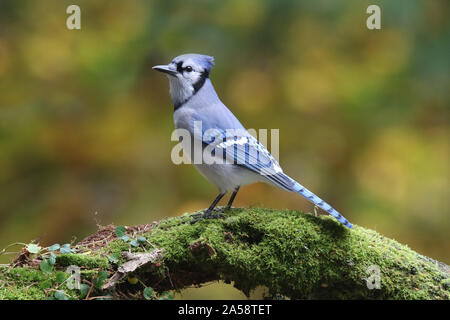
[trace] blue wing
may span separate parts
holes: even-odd
[[[343,224],[349,228],[354,227],[344,217],[327,203],[284,173],[278,163],[262,144],[247,132],[233,115],[227,109],[220,113],[210,113],[207,117],[204,113],[198,120],[202,120],[207,130],[199,130],[202,134],[201,140],[203,143],[204,148],[209,148],[211,152],[215,156],[221,156],[226,163],[232,163],[246,168],[264,177],[269,181],[281,188],[288,191],[293,191],[299,194],[314,204],[327,212]],[[226,127],[235,129],[217,129]],[[227,123],[223,127],[223,121]]]
[[[321,208],[330,214],[340,222],[349,228],[354,227],[344,217],[327,203],[284,173],[278,163],[262,144],[252,136],[245,130],[237,130],[237,133],[232,130],[226,130],[212,129],[209,134],[205,134],[203,140],[204,147],[208,147],[217,155],[221,155],[226,162],[242,166],[264,177],[279,187],[288,191],[293,191],[299,194],[317,206]]]
[[[218,156],[222,155],[222,158],[228,163],[232,163],[246,168],[264,177],[278,186],[288,191],[293,191],[295,182],[285,174],[278,163],[264,146],[244,129],[225,130],[215,129],[210,129],[204,133],[202,140],[205,147],[209,147],[212,153]]]

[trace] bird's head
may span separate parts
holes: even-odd
[[[210,56],[198,54],[184,54],[175,58],[167,65],[158,65],[153,67],[153,69],[164,73],[168,76],[170,84],[170,94],[175,106],[182,104],[186,101],[201,89],[209,75],[211,69],[214,64],[214,58]]]

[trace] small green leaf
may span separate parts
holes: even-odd
[[[40,282],[39,287],[39,288],[43,289],[47,289],[52,287],[53,285],[52,281],[51,279],[47,279]]]
[[[115,233],[118,238],[120,238],[126,234],[126,228],[123,226],[117,226],[115,229]]]
[[[64,292],[62,291],[55,291],[54,296],[57,300],[68,300],[68,299]]]
[[[31,253],[36,254],[40,252],[41,248],[41,247],[35,244],[28,244],[26,247],[27,251]]]
[[[48,274],[52,272],[53,268],[53,267],[47,259],[43,259],[40,264],[40,268],[43,272]]]
[[[125,235],[119,238],[121,239],[125,242],[128,242],[130,238],[129,236]]]
[[[48,260],[49,264],[53,266],[54,265],[56,261],[56,257],[55,255],[51,255]]]
[[[107,271],[101,270],[97,275],[97,276],[94,280],[94,286],[98,289],[100,289],[103,285],[106,279],[108,278],[109,274]]]
[[[137,239],[138,242],[145,243],[147,240],[145,237],[141,236],[140,235]]]
[[[103,270],[101,270],[100,272],[99,270],[98,277],[99,278],[103,280],[107,279],[109,277],[109,273],[107,271]]]
[[[57,272],[55,278],[56,282],[61,283],[65,281],[66,279],[66,273],[62,272]]]
[[[104,281],[98,278],[95,278],[93,282],[95,287],[95,288],[99,289],[103,286],[104,282]]]
[[[110,262],[114,263],[118,263],[120,258],[120,254],[118,253],[113,253],[111,254],[107,257]]]
[[[130,240],[130,244],[135,247],[138,247],[139,245],[138,241],[134,239],[131,241]]]
[[[137,284],[139,281],[139,279],[138,278],[133,276],[129,276],[127,279],[128,283],[132,284],[133,285]]]
[[[60,251],[63,254],[70,253],[72,251],[70,247],[70,244],[65,244],[61,246]]]
[[[173,300],[173,294],[171,292],[167,291],[163,292],[160,296],[160,300]]]
[[[90,287],[89,285],[85,284],[80,284],[80,298],[85,298],[87,295],[89,291]]]
[[[60,245],[58,244],[53,244],[52,246],[48,247],[48,250],[51,251],[55,251],[59,249],[60,249]]]
[[[154,290],[150,287],[146,287],[143,292],[143,295],[145,299],[150,300],[151,300],[154,295]]]

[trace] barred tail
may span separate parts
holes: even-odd
[[[335,218],[341,223],[345,225],[345,226],[349,228],[353,228],[353,226],[349,221],[333,208],[317,196],[301,185],[297,182],[295,182],[292,190],[301,195],[314,204],[327,212]]]

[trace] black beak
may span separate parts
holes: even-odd
[[[165,65],[156,65],[158,66],[153,66],[152,69],[174,76],[177,74],[177,71],[170,69],[169,66]]]

